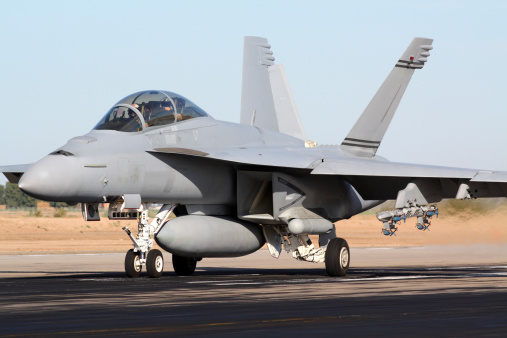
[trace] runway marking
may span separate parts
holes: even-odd
[[[221,286],[225,286],[240,285],[253,285],[266,284],[262,282],[244,282],[236,283],[230,282],[232,283],[217,283],[213,285]]]
[[[344,279],[343,281],[345,282],[364,281],[373,281],[392,280],[400,280],[417,279],[438,278],[443,278],[452,277],[450,276],[440,276],[422,275],[419,275],[415,276],[395,276],[377,277],[348,279]]]
[[[397,280],[428,279],[433,279],[440,278],[444,279],[453,278],[466,278],[489,277],[502,277],[507,276],[507,272],[489,272],[485,273],[477,272],[467,272],[463,274],[428,275],[426,274],[399,276],[386,276],[378,277],[374,276],[370,277],[346,278],[337,279],[328,277],[303,279],[303,278],[284,280],[268,280],[264,281],[246,280],[219,280],[193,281],[185,282],[188,284],[206,284],[216,286],[252,285],[292,284],[323,283],[348,282],[380,281]],[[392,271],[386,270],[368,270],[360,272],[373,273],[392,273]],[[503,269],[507,268],[499,266],[497,269]],[[479,269],[482,267],[478,267],[475,269]]]
[[[251,280],[221,280],[219,281],[190,281],[186,283],[191,284],[206,284],[213,283],[230,282],[248,282]]]
[[[485,269],[483,268],[492,269],[507,269],[507,266],[462,266],[458,266],[456,267],[439,267],[429,268],[425,268],[425,270],[433,271],[434,270],[451,270],[470,269]]]
[[[429,275],[425,274],[398,276],[385,276],[379,277],[375,276],[369,277],[358,277],[340,278],[338,279],[329,277],[315,278],[279,279],[281,280],[272,279],[264,281],[248,280],[247,279],[233,280],[228,279],[222,280],[186,281],[185,284],[190,284],[197,285],[204,284],[216,286],[252,285],[294,284],[321,283],[350,282],[376,281],[399,280],[421,279],[450,278],[466,278],[489,277],[503,277],[507,276],[507,272],[473,272],[469,271],[462,274],[449,274]],[[122,278],[82,278],[78,281],[94,281],[98,282],[111,281],[115,281]],[[359,273],[370,273],[374,274],[385,273],[394,273],[390,270],[360,270]],[[459,270],[459,267],[449,267],[447,268],[435,268],[423,269],[428,271],[443,270]],[[507,266],[488,267],[486,268],[503,269],[507,269]],[[485,267],[464,267],[468,270],[473,269],[481,269]],[[399,273],[408,273],[400,271]]]
[[[33,257],[45,257],[52,256],[50,257],[67,256],[95,256],[114,255],[118,255],[118,253],[83,253],[79,254],[37,254],[17,255],[11,255],[14,256]]]
[[[108,281],[117,281],[119,279],[123,279],[121,278],[82,278],[84,279],[79,279],[79,281],[101,281],[99,282]]]
[[[501,276],[507,276],[507,272],[503,273],[504,272],[499,272],[497,273],[482,273],[472,274],[469,276],[476,277],[484,277]],[[464,277],[466,277],[465,275]]]

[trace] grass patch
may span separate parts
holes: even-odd
[[[41,211],[36,209],[32,209],[32,211],[31,209],[28,216],[31,217],[42,217],[42,213]]]
[[[56,218],[65,217],[67,214],[67,210],[64,208],[59,208],[55,209],[53,216]]]
[[[501,198],[493,198],[489,199],[460,200],[450,199],[452,200],[445,200],[438,205],[442,213],[452,216],[457,216],[463,218],[469,218],[479,216],[483,216],[491,212],[496,209],[506,205],[505,199]]]

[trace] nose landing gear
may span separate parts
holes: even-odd
[[[147,272],[149,277],[155,278],[159,278],[162,274],[163,270],[164,262],[162,254],[159,249],[153,249],[148,252],[148,253],[146,265]]]
[[[154,278],[159,278],[163,272],[164,262],[162,253],[157,249],[150,250],[154,244],[153,236],[158,232],[173,210],[175,209],[176,205],[163,205],[151,223],[149,223],[148,210],[148,205],[144,203],[140,209],[140,213],[138,219],[138,233],[135,237],[127,227],[122,228],[133,242],[134,248],[128,251],[125,258],[125,271],[127,276],[133,278],[139,277],[143,266],[145,266],[148,276]]]
[[[127,253],[125,259],[125,271],[128,277],[134,278],[139,277],[142,269],[142,264],[141,264],[139,252],[134,252],[134,249],[130,249]]]

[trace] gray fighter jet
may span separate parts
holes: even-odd
[[[109,203],[109,219],[138,219],[138,234],[134,236],[128,228],[124,229],[134,244],[125,257],[126,275],[138,277],[144,265],[149,277],[160,277],[164,263],[161,251],[152,248],[155,241],[171,254],[174,271],[181,276],[194,273],[197,261],[207,257],[237,257],[254,252],[267,243],[270,254],[276,259],[284,249],[300,261],[325,262],[327,274],[344,277],[349,267],[350,255],[347,241],[336,236],[334,223],[369,209],[387,200],[396,200],[395,209],[377,214],[385,235],[395,235],[398,221],[415,216],[418,229],[427,230],[432,215],[438,215],[437,202],[447,198],[507,197],[507,172],[498,172],[389,162],[376,153],[414,71],[423,69],[432,48],[432,39],[414,38],[341,145],[321,147],[306,138],[283,68],[276,64],[268,42],[264,38],[246,37],[244,47],[241,124],[217,121],[185,97],[168,91],[152,90],[131,94],[115,104],[88,134],[76,137],[34,164],[0,167],[1,171],[24,192],[38,199],[81,204],[84,220],[99,221],[98,204]],[[161,205],[157,215],[150,222],[147,209],[154,204]],[[319,246],[314,246],[308,235],[319,235]],[[168,220],[172,212],[178,217]]]

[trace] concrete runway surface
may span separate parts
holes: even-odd
[[[166,270],[161,279],[151,279],[145,276],[137,279],[125,278],[123,268],[124,254],[0,256],[0,337],[32,336],[147,336],[259,336],[294,336],[340,334],[359,336],[507,336],[507,246],[474,245],[472,246],[351,249],[351,268],[346,278],[334,278],[326,276],[324,265],[296,261],[286,254],[278,260],[272,259],[265,249],[248,256],[234,259],[204,259],[192,277],[177,277],[172,270],[170,254],[165,254]]]

